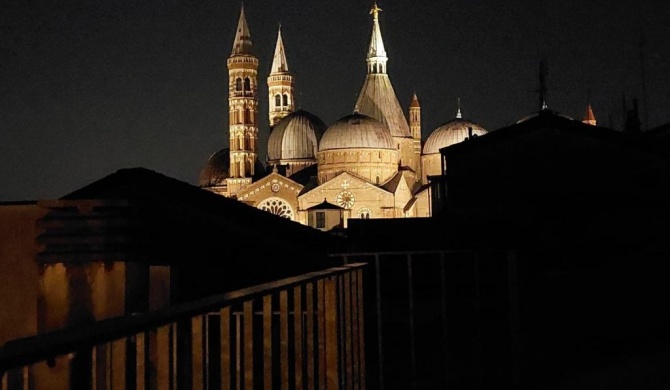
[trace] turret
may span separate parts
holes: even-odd
[[[274,127],[281,119],[293,112],[295,108],[294,95],[294,83],[293,76],[289,71],[280,27],[278,33],[271,72],[267,80],[269,95],[269,119],[270,127]]]
[[[383,41],[379,24],[379,12],[383,10],[376,5],[376,2],[369,13],[373,15],[373,28],[367,58],[368,70],[368,74],[385,74],[387,70],[386,68],[386,64],[388,60]]]
[[[422,146],[421,143],[422,139],[421,122],[421,109],[419,101],[416,93],[414,93],[409,108],[409,120],[410,130],[412,135],[414,148],[414,161],[420,161],[421,155],[421,150]],[[417,171],[417,177],[421,177],[421,172]],[[420,171],[420,164],[417,164],[417,167]]]

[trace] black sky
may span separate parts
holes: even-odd
[[[193,183],[209,155],[227,144],[227,58],[230,54],[240,5],[239,1],[120,0],[54,1],[0,0],[0,201],[59,197],[120,168],[142,166]],[[547,58],[549,70],[549,108],[574,117],[582,117],[589,88],[597,119],[604,125],[621,126],[622,95],[641,97],[639,38],[645,34],[650,128],[670,121],[670,3],[652,0],[626,1],[473,0],[425,1],[380,0],[382,30],[389,58],[389,73],[401,104],[407,108],[412,92],[416,91],[423,107],[424,139],[436,126],[453,118],[456,98],[461,98],[464,115],[491,130],[505,126],[537,109],[537,71],[539,59]],[[273,54],[277,25],[281,22],[290,67],[296,76],[298,98],[303,108],[321,117],[328,124],[351,112],[365,76],[365,57],[371,28],[370,1],[352,0],[245,0],[245,7],[260,65],[261,121],[267,123],[266,78]],[[261,126],[261,151],[264,155],[268,126]]]

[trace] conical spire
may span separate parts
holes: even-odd
[[[378,21],[378,14],[381,9],[375,4],[370,12],[373,16],[373,30],[367,60],[368,69],[366,78],[357,100],[356,107],[359,113],[369,116],[383,123],[389,127],[393,137],[411,138],[409,126],[387,74],[386,67],[387,58],[382,39]]]
[[[252,43],[251,38],[250,31],[248,27],[244,10],[244,6],[242,5],[235,38],[231,56],[239,55],[252,54]]]
[[[597,123],[595,116],[593,112],[591,104],[589,103],[588,105],[582,121],[583,123],[595,126]]]
[[[284,46],[281,34],[281,24],[279,27],[277,39],[271,71],[271,73],[277,73],[288,72],[288,66]]]
[[[379,12],[383,10],[376,5],[376,2],[369,13],[373,15],[373,28],[367,57],[368,69],[368,73],[386,73],[386,62],[388,60],[383,41],[379,24]]]
[[[410,105],[410,108],[416,107],[420,107],[420,105],[416,92],[414,92],[412,98]]]

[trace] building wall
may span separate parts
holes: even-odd
[[[37,333],[37,306],[39,269],[34,259],[38,250],[35,240],[36,220],[44,215],[44,211],[35,204],[28,205],[14,205],[0,206],[0,332],[0,345],[11,339],[26,337]]]
[[[395,213],[395,203],[393,194],[346,174],[343,174],[335,178],[311,191],[300,196],[298,199],[299,206],[301,210],[305,210],[311,207],[319,204],[326,200],[330,203],[342,206],[338,201],[338,195],[346,191],[354,195],[354,202],[351,208],[351,218],[358,218],[361,211],[366,210],[370,210],[370,218],[393,218]]]
[[[441,158],[441,154],[430,154],[428,155],[422,155],[421,160],[422,169],[421,167],[422,181],[423,184],[427,184],[428,182],[427,176],[442,175]]]
[[[391,178],[398,171],[398,152],[394,150],[382,149],[350,149],[346,150],[337,150],[318,152],[318,175],[319,183],[324,183],[332,179],[343,172],[350,172],[369,181],[374,184],[380,184]]]

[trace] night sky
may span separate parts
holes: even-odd
[[[122,168],[142,166],[194,184],[199,171],[211,154],[227,145],[227,58],[230,54],[240,7],[239,1],[120,0],[42,1],[1,0],[0,9],[0,201],[56,198]],[[537,110],[538,64],[543,57],[548,61],[549,108],[580,119],[586,106],[589,89],[598,123],[621,129],[622,95],[642,98],[639,53],[640,36],[645,36],[650,129],[670,120],[670,2],[653,0],[623,1],[478,0],[420,1],[380,0],[382,30],[389,59],[389,75],[402,106],[406,108],[414,90],[422,103],[424,140],[436,126],[453,118],[457,97],[461,98],[464,116],[493,131]],[[303,108],[321,117],[328,124],[351,112],[365,76],[365,58],[371,30],[370,1],[352,0],[245,0],[245,7],[256,53],[260,60],[261,154],[264,158],[268,134],[266,81],[275,45],[277,25],[281,23],[290,68],[296,76],[296,97]]]

